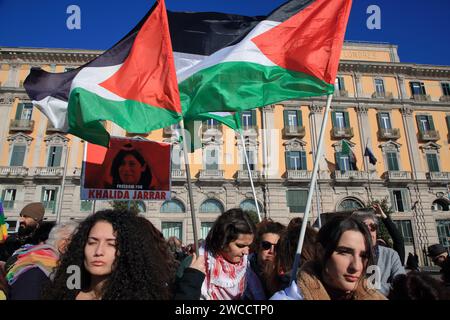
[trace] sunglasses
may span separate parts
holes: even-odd
[[[276,246],[277,245],[267,241],[262,241],[261,244],[261,248],[262,246],[263,250],[268,250],[272,248],[272,246]]]

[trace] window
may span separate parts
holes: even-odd
[[[241,120],[242,128],[245,130],[256,126],[256,111],[254,110],[250,111],[245,111],[241,113]]]
[[[62,146],[50,146],[49,151],[47,165],[47,167],[60,167],[61,165]]]
[[[391,120],[390,122],[390,117],[389,113],[379,113],[378,116],[379,125],[380,129],[392,129]]]
[[[299,110],[284,110],[283,112],[284,120],[284,124],[285,128],[287,128],[292,131],[295,131],[298,127],[302,127],[302,120],[301,111]]]
[[[441,83],[441,85],[444,97],[445,96],[450,96],[450,83]]]
[[[253,171],[256,169],[256,161],[255,152],[252,150],[246,150],[247,157],[249,164],[250,170]],[[243,159],[243,165],[242,169],[245,170],[247,170],[247,166],[245,162],[245,159]]]
[[[16,198],[16,189],[4,189],[2,193],[2,200],[3,208],[6,209],[13,209],[14,207],[14,202]]]
[[[426,157],[427,161],[429,170],[429,172],[440,172],[438,161],[437,154],[433,153],[434,154],[428,153],[427,152]]]
[[[26,151],[26,145],[13,145],[12,150],[11,158],[10,162],[10,166],[23,166],[24,164],[25,155]]]
[[[418,95],[426,95],[426,92],[425,87],[423,82],[410,82],[410,84],[411,92],[413,96]]]
[[[256,207],[255,205],[255,201],[252,199],[247,199],[242,202],[241,201],[240,208],[244,211],[257,213]],[[260,210],[261,213],[262,211],[262,210],[261,206],[258,201],[258,206]]]
[[[432,116],[424,115],[417,115],[416,118],[417,123],[419,130],[419,131],[424,132],[435,130],[434,124]]]
[[[410,211],[410,202],[409,193],[407,189],[391,189],[390,192],[392,208],[395,212],[403,212]]]
[[[212,129],[217,127],[218,125],[218,121],[214,119],[209,119],[203,122],[203,124],[206,125],[207,130],[208,129]]]
[[[388,167],[388,171],[399,171],[398,156],[397,152],[387,152],[386,155]]]
[[[286,159],[286,164],[287,170],[307,170],[306,152],[304,151],[288,151],[285,153]]]
[[[177,147],[172,149],[172,155],[171,159],[172,165],[172,170],[180,170],[181,168],[181,159],[183,155],[182,154],[182,150],[179,148]]]
[[[218,164],[218,150],[215,148],[209,148],[204,151],[206,151],[206,155],[205,159],[206,163],[206,170],[217,170],[219,169]]]
[[[308,191],[306,190],[287,190],[287,204],[289,208],[291,213],[303,213],[305,210],[307,201]]]
[[[173,236],[177,237],[178,239],[182,239],[182,222],[162,222],[161,227],[163,235],[166,239]]]
[[[364,207],[362,203],[358,200],[354,199],[345,199],[339,204],[338,209],[338,211],[353,211]]]
[[[93,203],[93,201],[89,200],[81,200],[80,205],[80,211],[84,212],[88,212],[92,211]]]
[[[449,138],[450,136],[450,115],[448,115],[446,116],[447,128],[449,132]]]
[[[333,128],[338,128],[342,129],[345,128],[349,128],[350,125],[349,116],[348,112],[336,111],[337,112],[332,112],[332,120]]]
[[[342,76],[337,76],[335,82],[335,89],[336,91],[340,91],[345,90],[345,86],[344,79]]]
[[[163,213],[184,213],[185,211],[185,206],[180,201],[176,200],[170,200],[166,201],[161,205],[160,212]]]
[[[404,244],[407,245],[414,245],[414,240],[411,222],[410,220],[394,220],[395,225],[402,235],[404,240]]]
[[[18,120],[31,120],[32,116],[33,109],[33,105],[30,103],[19,103],[16,111],[16,115],[15,119]]]
[[[224,211],[224,209],[221,203],[218,201],[214,199],[208,199],[201,204],[200,209],[200,213],[213,213],[222,214]]]
[[[46,210],[52,211],[52,213],[55,213],[56,205],[56,199],[57,190],[55,189],[49,189],[43,188],[42,197],[42,202]]]
[[[210,230],[213,225],[213,222],[201,222],[200,238],[205,240]]]
[[[336,169],[343,172],[348,171],[357,171],[356,161],[354,157],[351,152],[350,154],[344,154],[340,152],[335,152]]]
[[[384,96],[385,94],[384,82],[383,79],[375,79],[375,85],[376,93],[380,96]]]
[[[449,250],[450,248],[450,220],[438,220],[436,221],[438,234],[440,244],[441,244]]]

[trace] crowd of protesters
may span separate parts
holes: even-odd
[[[129,210],[102,210],[90,215],[80,223],[71,222],[58,224],[44,221],[45,210],[41,203],[32,203],[23,208],[20,215],[18,232],[10,236],[0,247],[0,300],[36,300],[40,299],[63,300],[303,300],[450,300],[450,260],[448,250],[440,244],[429,245],[427,253],[435,265],[441,268],[442,277],[438,279],[420,271],[418,255],[410,253],[404,268],[405,248],[401,234],[379,205],[345,215],[341,214],[330,216],[320,229],[307,225],[301,254],[296,258],[299,237],[303,221],[300,217],[292,219],[287,226],[267,218],[256,225],[244,210],[230,209],[219,216],[213,224],[206,238],[198,241],[198,248],[193,244],[183,246],[182,241],[175,237],[166,238],[149,220]],[[382,222],[393,241],[392,248],[380,241],[378,231]]]

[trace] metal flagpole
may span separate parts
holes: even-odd
[[[61,215],[63,199],[65,184],[67,170],[67,166],[69,155],[69,147],[68,142],[65,143],[67,143],[65,155],[65,163],[63,172],[63,176],[62,180],[60,193],[58,207],[56,221],[57,224],[60,224],[61,220]]]
[[[194,239],[194,244],[197,256],[198,256],[199,252],[198,243],[198,239],[196,219],[195,210],[192,191],[191,179],[189,161],[187,151],[187,145],[185,137],[185,132],[186,132],[184,124],[184,118],[181,122],[182,137],[183,143],[183,151],[185,163],[185,167],[188,186],[188,190],[190,206],[191,212],[192,224]]]
[[[368,177],[368,182],[369,200],[371,204],[373,201],[372,193],[371,189],[370,176],[370,172],[369,167],[370,160],[369,158],[369,162],[367,158],[368,156],[365,156],[366,151],[368,147],[369,138],[367,138],[366,141],[366,143],[364,151],[364,156],[366,169]]]
[[[314,167],[310,184],[308,194],[307,202],[304,215],[300,234],[295,258],[291,273],[291,282],[295,280],[300,260],[300,256],[302,251],[307,224],[311,206],[313,194],[317,179],[320,159],[323,153],[323,144],[325,133],[326,126],[328,121],[329,113],[331,107],[332,95],[328,95],[327,102],[320,133],[314,163]]]
[[[262,220],[260,211],[258,203],[254,186],[253,182],[252,173],[250,169],[249,161],[248,158],[246,150],[245,141],[243,136],[242,129],[241,130],[240,128],[239,133],[243,147],[244,155],[245,160],[247,169],[254,198],[254,200],[258,216],[259,222],[263,221]]]

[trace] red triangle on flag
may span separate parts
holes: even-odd
[[[166,10],[164,0],[158,0],[158,4],[143,25],[136,37],[129,54],[120,69],[100,85],[106,89],[125,99],[141,102],[154,106],[181,113],[181,106],[169,30]]]

